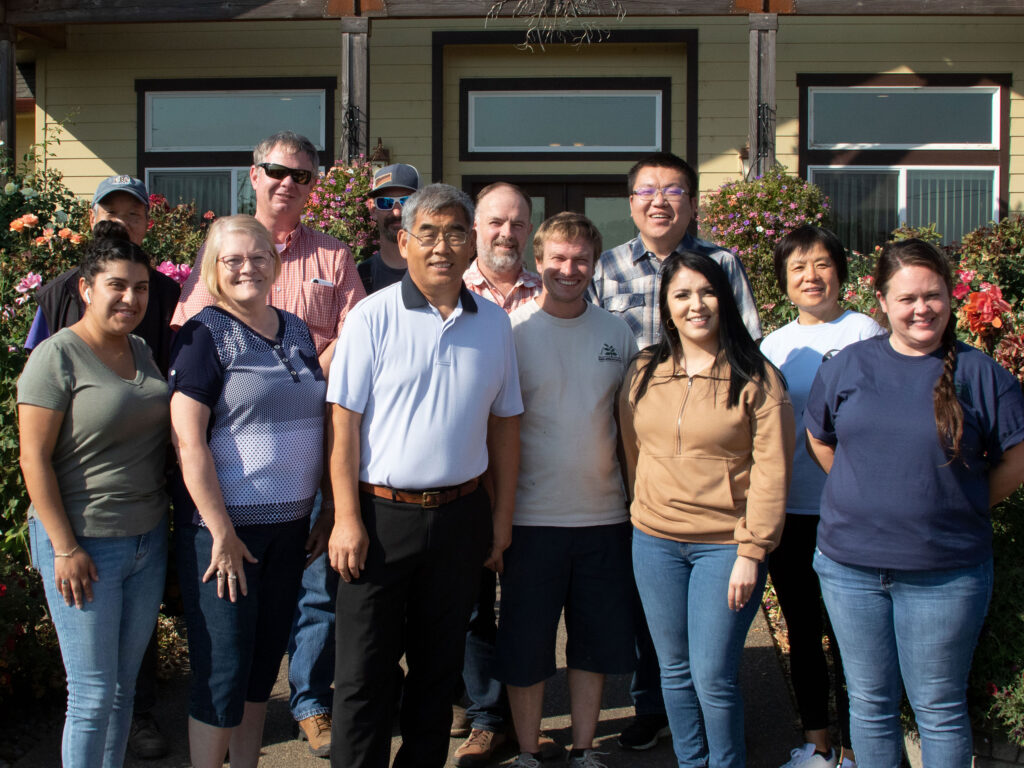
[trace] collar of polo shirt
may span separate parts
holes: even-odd
[[[430,303],[415,284],[407,271],[401,280],[401,289],[403,304],[407,309],[425,307]],[[472,293],[463,285],[460,289],[460,299],[463,311],[473,313],[477,312],[477,305]]]

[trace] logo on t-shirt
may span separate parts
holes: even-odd
[[[621,362],[621,359],[616,349],[610,344],[604,343],[598,357],[598,361],[608,361]]]

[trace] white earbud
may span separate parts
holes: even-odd
[[[85,300],[87,304],[91,304],[91,292],[89,288],[87,288],[84,293],[85,297]]]

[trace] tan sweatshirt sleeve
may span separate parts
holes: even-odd
[[[738,545],[737,554],[761,561],[778,545],[784,524],[786,501],[792,468],[795,438],[794,412],[788,395],[778,375],[773,371],[769,371],[765,391],[756,395],[751,402],[752,463],[745,515],[739,519],[734,532]]]
[[[617,407],[617,412],[619,431],[619,437],[624,463],[625,480],[627,484],[627,495],[630,500],[634,497],[634,489],[636,469],[639,452],[639,447],[635,430],[633,409],[630,400],[637,374],[637,363],[635,359],[629,366],[619,392]]]

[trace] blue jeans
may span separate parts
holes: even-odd
[[[757,610],[766,580],[766,568],[763,563],[758,570],[758,581],[748,602],[738,613],[728,608],[728,583],[737,555],[735,545],[697,544],[658,538],[633,530],[633,559],[635,578],[660,663],[663,694],[679,767],[741,768],[745,766],[744,713],[738,670],[746,635]]]
[[[306,568],[303,575],[288,647],[289,663],[290,707],[293,718],[298,721],[320,714],[329,714],[332,708],[335,652],[335,603],[337,594],[339,575],[330,565],[325,552]],[[310,530],[319,517],[322,497],[318,490],[310,522]]]
[[[468,703],[465,713],[472,728],[495,732],[503,731],[511,717],[504,685],[494,678],[496,650],[497,622],[495,610],[497,578],[495,572],[485,568],[481,568],[478,598],[474,604],[467,629],[462,678]]]
[[[851,737],[858,764],[864,768],[896,768],[901,763],[902,735],[899,719],[902,677],[920,732],[923,764],[932,768],[961,768],[971,765],[972,741],[966,701],[966,684],[974,650],[987,610],[993,582],[992,560],[967,568],[920,571],[904,571],[842,565],[816,550],[814,562],[824,598],[841,651],[851,706]]]
[[[168,541],[166,518],[146,535],[119,537],[78,537],[78,544],[93,560],[100,579],[92,584],[93,599],[80,609],[66,604],[54,581],[54,549],[41,523],[33,517],[29,523],[32,560],[42,576],[46,597],[59,642],[67,675],[68,701],[62,744],[62,763],[65,768],[119,768],[123,764],[132,715],[136,675],[157,619],[164,588]]]

